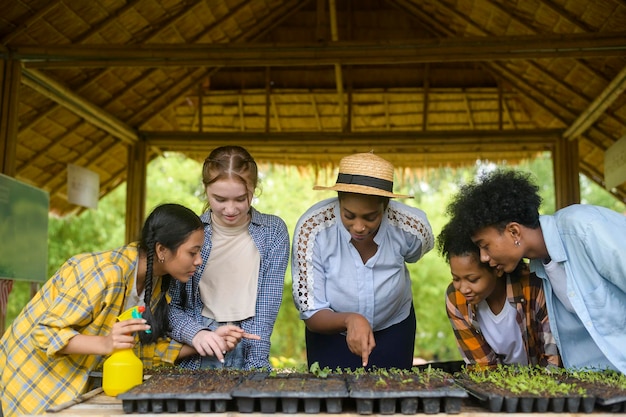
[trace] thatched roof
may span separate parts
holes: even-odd
[[[127,179],[129,151],[136,143],[146,143],[149,159],[164,151],[180,151],[201,161],[214,146],[230,143],[245,145],[260,162],[329,165],[348,153],[373,150],[400,166],[421,167],[470,164],[477,158],[511,162],[547,150],[553,151],[560,140],[577,142],[578,171],[602,185],[604,178],[604,152],[626,132],[626,0],[163,0],[5,0],[0,3],[0,53],[4,59],[2,97],[4,142],[13,120],[17,120],[17,139],[13,160],[3,162],[16,177],[50,192],[52,210],[61,214],[77,209],[66,200],[66,171],[68,163],[86,167],[99,174],[102,196]],[[626,184],[612,191],[626,202]]]

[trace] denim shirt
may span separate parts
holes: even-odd
[[[541,259],[532,259],[530,265],[531,271],[544,280],[544,284],[551,327],[560,350],[564,366],[570,368],[578,368],[592,365],[596,368],[610,367],[626,374],[626,285],[626,216],[606,208],[589,205],[572,205],[558,211],[553,215],[540,215],[540,224],[547,249],[552,261],[561,263],[565,268],[567,280],[567,295],[580,321],[575,340],[561,338],[559,331],[567,328],[571,336],[573,314],[568,316],[564,307],[554,296]],[[595,347],[602,354],[597,357],[597,363],[589,364],[589,357],[597,354],[579,346]]]

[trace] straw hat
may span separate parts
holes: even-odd
[[[393,192],[393,178],[394,168],[392,164],[380,157],[371,153],[359,153],[342,158],[339,165],[339,171],[336,183],[333,187],[313,186],[313,190],[331,190],[387,197],[406,198],[412,198],[412,196],[395,194]]]

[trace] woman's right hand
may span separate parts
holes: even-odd
[[[65,347],[59,350],[59,353],[66,354],[74,354],[87,355],[91,354],[107,356],[116,350],[133,348],[135,344],[135,340],[134,333],[151,329],[144,319],[130,319],[114,323],[111,331],[108,335],[104,336],[86,335],[78,334],[71,338]]]
[[[135,344],[135,333],[148,330],[150,327],[144,319],[138,318],[136,319],[130,319],[114,323],[110,334],[106,336],[106,340],[105,345],[111,354],[114,350],[126,349],[132,349]]]
[[[358,356],[361,356],[363,367],[366,367],[369,361],[369,357],[376,345],[373,331],[367,319],[360,314],[356,313],[349,313],[345,319],[346,331],[346,341],[351,352]]]
[[[243,337],[244,338],[256,340],[260,340],[260,336],[247,333],[241,328],[235,325],[227,324],[219,327],[214,331],[221,336],[222,336],[227,346],[227,351],[233,350],[241,341]]]
[[[201,330],[196,334],[192,340],[192,345],[201,356],[214,356],[223,363],[225,351],[229,350],[226,342],[222,336],[216,332],[208,330]]]

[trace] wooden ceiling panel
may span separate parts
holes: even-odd
[[[626,32],[609,39],[607,33],[626,31],[626,4],[621,0],[586,1],[404,0],[165,0],[65,0],[61,1],[25,0],[0,3],[0,56],[22,60],[16,176],[52,192],[53,211],[62,214],[78,209],[65,201],[65,170],[68,162],[85,166],[100,174],[103,194],[126,179],[127,148],[140,137],[166,133],[167,139],[150,140],[152,156],[164,151],[180,151],[202,161],[212,146],[225,143],[244,143],[260,162],[277,162],[296,165],[336,163],[343,154],[374,149],[397,164],[417,167],[471,164],[477,158],[511,162],[552,148],[555,140],[571,126],[579,147],[580,171],[602,184],[604,150],[626,133],[626,101],[619,77],[626,64]],[[365,48],[377,42],[387,47],[402,42],[422,60],[406,61],[391,56],[379,62],[354,61],[344,65],[322,60],[334,38],[345,43],[343,56],[379,56]],[[161,54],[167,46],[198,46],[216,47],[228,43],[222,63],[201,60],[189,49],[184,54]],[[290,49],[283,59],[264,60],[257,47],[270,44],[269,52]],[[113,62],[109,46],[128,48],[128,56]],[[499,35],[511,40],[509,49],[489,49]],[[72,48],[72,59],[48,52],[57,47]],[[514,41],[525,35],[534,47],[516,55],[525,44]],[[455,132],[477,131],[465,141],[457,141]],[[42,47],[35,56],[20,54],[27,46]],[[208,137],[200,143],[184,135],[200,133]],[[487,131],[501,132],[501,139],[484,139]],[[546,138],[540,131],[556,128],[561,133]],[[332,3],[336,5],[336,27],[330,17]],[[276,135],[299,135],[294,143]],[[519,138],[518,133],[535,132],[535,137]],[[626,185],[614,194],[623,200]],[[287,60],[306,54],[296,65]],[[561,47],[560,40],[578,39]],[[581,128],[576,125],[591,117],[591,121]],[[255,134],[256,141],[238,135]],[[445,47],[446,55],[432,54]],[[426,145],[421,135],[432,135]],[[325,138],[330,133],[344,136]],[[254,66],[245,63],[254,58]]]

